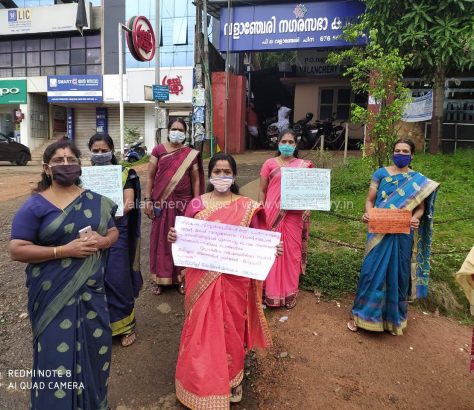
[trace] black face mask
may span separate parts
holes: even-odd
[[[81,166],[77,164],[72,164],[70,165],[62,165],[50,166],[52,173],[52,177],[55,182],[62,186],[71,186],[75,184],[78,180],[81,174]]]

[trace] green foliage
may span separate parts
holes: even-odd
[[[129,145],[133,144],[137,142],[141,136],[140,132],[138,127],[130,127],[126,124],[124,124],[124,143]]]
[[[254,54],[256,63],[261,69],[268,68],[277,67],[279,62],[288,62],[292,65],[296,60],[296,51],[285,51],[275,52],[260,52]]]
[[[370,30],[369,41],[365,47],[356,47],[337,53],[330,53],[328,60],[333,65],[344,64],[348,67],[343,75],[350,77],[353,90],[357,93],[366,93],[378,103],[380,108],[376,111],[353,104],[351,108],[351,121],[368,125],[371,142],[364,148],[369,154],[368,160],[375,166],[389,165],[393,144],[398,138],[396,123],[401,120],[404,108],[410,99],[408,90],[404,85],[402,80],[407,58],[400,57],[398,49],[383,49],[378,40],[377,30]],[[343,37],[349,41],[355,41],[355,39],[365,35],[366,27],[363,22],[362,24],[350,25],[345,28]]]
[[[127,167],[132,167],[132,168],[138,165],[145,164],[143,163],[148,163],[150,158],[150,155],[146,155],[137,161],[132,163],[130,163],[126,161],[122,161],[121,160],[120,165]]]

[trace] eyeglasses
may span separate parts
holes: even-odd
[[[69,165],[76,165],[80,164],[80,160],[78,158],[74,157],[55,157],[57,158],[53,158],[50,160],[50,164],[51,166],[68,164]]]

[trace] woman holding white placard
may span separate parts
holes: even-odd
[[[288,129],[280,132],[277,156],[268,160],[263,164],[260,174],[260,192],[259,199],[264,205],[269,228],[282,234],[282,241],[284,245],[284,256],[276,260],[265,282],[265,294],[264,301],[267,306],[272,307],[284,306],[289,309],[293,308],[296,304],[300,274],[305,272],[307,257],[307,245],[309,230],[310,211],[280,210],[281,192],[281,171],[282,167],[301,168],[313,168],[313,163],[298,158],[297,143],[296,135],[293,130]]]
[[[176,371],[176,393],[179,400],[188,407],[194,409],[229,409],[229,402],[239,402],[242,397],[242,384],[246,350],[255,347],[268,347],[271,343],[270,333],[263,312],[261,302],[261,282],[243,277],[188,267],[185,272],[186,279],[185,306],[185,320],[182,333]],[[263,207],[249,198],[240,195],[235,180],[237,169],[235,161],[232,156],[224,153],[218,153],[209,161],[209,184],[207,193],[192,200],[186,209],[185,216],[198,219],[260,229],[267,229]],[[175,242],[177,238],[176,230],[171,228],[167,238],[171,242]],[[277,255],[282,253],[281,243],[277,248]]]

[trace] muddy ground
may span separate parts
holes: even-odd
[[[285,309],[266,311],[273,332],[274,348],[251,356],[244,393],[244,401],[232,409],[367,409],[474,409],[474,379],[468,372],[471,330],[450,319],[411,309],[408,329],[403,337],[395,337],[388,334],[352,333],[344,326],[349,316],[351,300],[331,301],[319,301],[312,293],[302,292],[297,307],[289,312]],[[181,409],[174,396],[174,370],[183,316],[182,303],[183,299],[174,288],[157,297],[151,294],[148,278],[148,240],[150,224],[144,220],[142,242],[142,265],[145,281],[145,286],[137,302],[137,342],[129,348],[121,348],[117,340],[114,344],[109,391],[109,400],[112,408],[120,410],[135,409]],[[30,324],[26,314],[26,295],[24,265],[10,261],[6,252],[12,216],[26,198],[32,186],[38,180],[39,166],[18,167],[0,164],[0,238],[2,250],[0,260],[0,409],[28,409],[28,390],[8,389],[7,371],[11,369],[29,369],[31,365],[31,337]],[[270,154],[239,157],[240,184],[244,185],[257,177],[261,160]],[[139,171],[145,184],[144,166]],[[281,316],[287,316],[288,320],[281,322]]]

